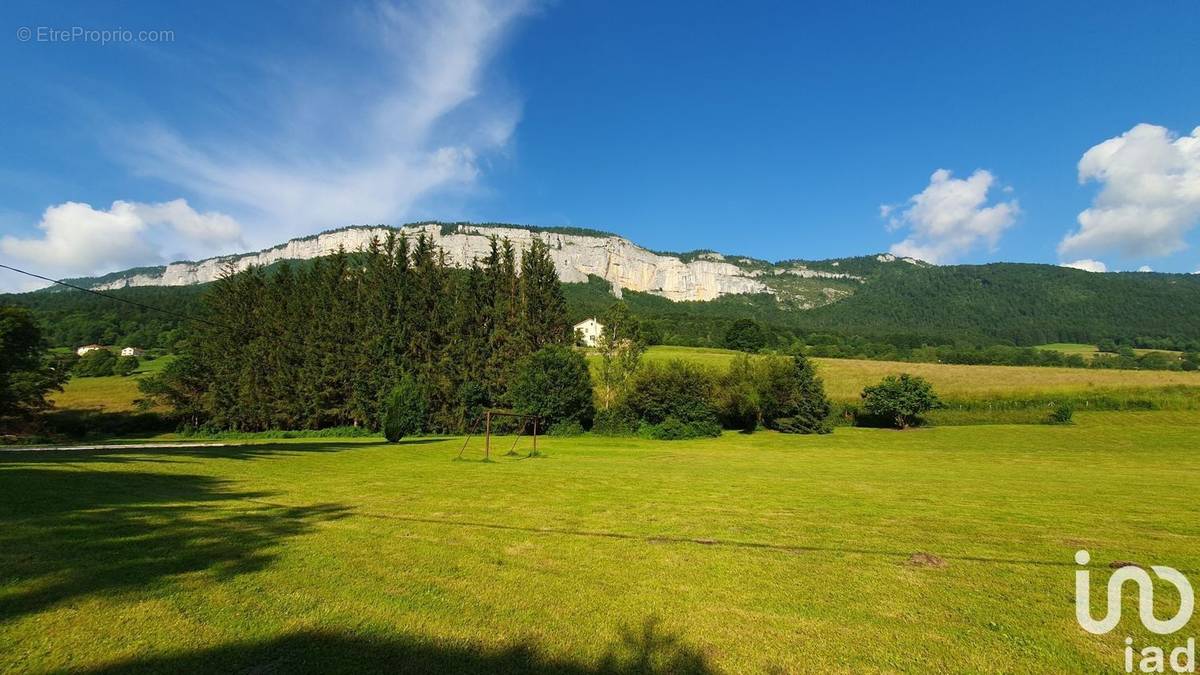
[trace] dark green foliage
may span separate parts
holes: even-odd
[[[919,423],[922,414],[940,406],[940,401],[934,392],[931,383],[920,377],[907,374],[886,376],[879,384],[866,387],[862,393],[864,411],[868,414],[886,420],[895,428],[904,429]]]
[[[646,364],[635,377],[624,404],[643,426],[662,427],[657,431],[639,431],[658,438],[657,434],[676,434],[693,432],[697,435],[717,435],[720,430],[718,415],[713,403],[715,383],[712,376],[706,371],[692,364],[674,359],[662,364]]]
[[[727,428],[750,432],[760,425],[787,433],[828,433],[831,429],[830,415],[832,406],[811,363],[803,357],[761,357],[754,359],[743,355],[731,363],[730,368],[721,378],[715,394],[723,425]]]
[[[6,306],[0,306],[0,430],[26,418],[31,414],[49,407],[45,396],[51,391],[59,390],[66,377],[66,370],[46,357],[44,337],[31,312],[25,308]]]
[[[720,376],[718,384],[714,391],[715,402],[722,425],[726,428],[752,433],[762,421],[762,406],[760,398],[761,380],[759,367],[745,354],[731,362],[729,369]]]
[[[1073,419],[1073,406],[1067,402],[1055,402],[1051,407],[1050,411],[1045,419],[1045,423],[1050,424],[1071,424]]]
[[[582,354],[569,347],[549,344],[521,361],[509,390],[508,397],[514,411],[524,414],[540,416],[546,428],[572,423],[586,427],[591,425],[594,416],[593,389],[586,360]]]
[[[723,388],[719,391],[718,407],[719,411],[723,427],[749,433],[754,432],[759,424],[762,413],[757,391],[752,382],[740,382],[735,387]]]
[[[139,359],[134,356],[120,356],[115,361],[112,368],[112,374],[124,377],[132,374],[137,370],[140,365]]]
[[[11,302],[30,308],[45,327],[44,335],[50,347],[67,347],[74,349],[86,344],[99,344],[148,348],[172,349],[182,335],[183,320],[177,316],[81,291],[54,287],[45,291],[0,297],[5,302]],[[105,291],[108,295],[153,307],[167,308],[176,313],[191,314],[199,310],[199,297],[207,290],[205,286],[143,287]]]
[[[76,363],[73,370],[73,374],[78,377],[99,377],[112,376],[118,359],[109,349],[94,349],[83,355]]]
[[[521,306],[521,328],[530,347],[535,350],[547,345],[563,344],[571,339],[571,325],[567,319],[566,303],[553,261],[550,257],[547,245],[539,239],[535,239],[522,257],[520,278]]]
[[[752,320],[748,319],[739,319],[732,324],[724,336],[724,346],[729,349],[747,352],[759,352],[766,344],[766,336],[761,326]]]
[[[194,322],[181,349],[190,359],[186,378],[171,377],[153,381],[147,397],[169,401],[188,423],[208,429],[247,432],[351,426],[378,429],[383,419],[387,395],[406,373],[421,386],[427,402],[420,430],[437,433],[465,431],[485,407],[504,403],[517,364],[539,344],[567,341],[565,309],[546,285],[545,250],[529,259],[533,275],[523,286],[515,265],[516,253],[507,242],[496,242],[491,255],[469,270],[450,270],[442,252],[427,238],[390,237],[352,255],[343,251],[294,267],[285,262],[268,272],[257,268],[227,275],[211,285],[203,300],[203,322]],[[539,298],[532,310],[525,298]],[[534,332],[523,329],[532,323],[541,327]]]
[[[428,403],[425,391],[411,376],[405,376],[390,393],[385,404],[382,425],[383,434],[388,441],[394,443],[406,436],[412,436],[420,433],[426,417]]]
[[[721,433],[721,426],[715,419],[709,420],[700,420],[689,422],[683,422],[674,417],[668,417],[658,424],[643,424],[638,430],[638,435],[642,437],[657,440],[683,440],[702,437],[718,437]]]
[[[625,406],[615,406],[606,410],[597,410],[591,431],[595,434],[605,436],[626,436],[635,434],[638,429],[639,423],[635,414]]]
[[[562,422],[552,425],[549,429],[545,431],[546,435],[557,437],[566,437],[577,436],[582,434],[586,431],[578,421],[570,420],[571,421]]]
[[[760,366],[759,385],[763,416],[767,427],[786,433],[827,433],[832,430],[830,418],[832,405],[825,393],[822,381],[817,375],[812,363],[801,355],[789,358],[764,359]]]
[[[1133,340],[1141,335],[1172,339],[1174,345],[1200,337],[1200,276],[1183,274],[1097,274],[1048,265],[997,263],[986,265],[919,267],[906,264],[886,266],[850,298],[797,316],[796,328],[806,331],[825,331],[870,337],[913,336],[928,344],[945,344],[956,341],[978,344],[1005,342],[1027,346],[1059,342],[1097,343],[1103,340]]]
[[[190,355],[184,354],[168,364],[158,373],[138,379],[138,387],[142,397],[137,403],[143,410],[159,404],[172,410],[172,416],[186,429],[198,429],[208,418],[207,405],[208,384],[212,377],[211,372]]]

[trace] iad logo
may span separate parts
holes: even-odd
[[[1180,606],[1174,616],[1165,621],[1157,619],[1154,614],[1154,595],[1153,580],[1149,573],[1139,567],[1129,565],[1116,569],[1107,582],[1107,605],[1103,619],[1092,618],[1090,603],[1090,573],[1087,569],[1076,570],[1076,619],[1084,630],[1097,635],[1108,634],[1120,622],[1122,610],[1121,596],[1124,583],[1134,581],[1138,588],[1138,611],[1141,622],[1149,632],[1161,635],[1173,634],[1183,628],[1191,618],[1194,608],[1194,592],[1187,578],[1175,568],[1152,565],[1151,570],[1161,579],[1173,585],[1180,595]],[[1173,672],[1195,672],[1194,638],[1189,638],[1186,644],[1171,651],[1169,662]],[[1141,672],[1165,672],[1166,660],[1163,648],[1150,646],[1141,650],[1138,666]],[[1134,672],[1134,652],[1131,638],[1126,638],[1126,672]],[[1074,557],[1078,565],[1085,566],[1090,562],[1090,554],[1085,550],[1079,550]]]

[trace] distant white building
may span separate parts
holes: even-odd
[[[121,350],[120,355],[124,357],[140,357],[144,355],[145,351],[142,349],[134,347],[126,347]]]
[[[93,344],[83,346],[79,347],[76,351],[77,355],[81,357],[88,353],[92,351],[101,350],[105,348],[101,345]]]
[[[577,341],[587,347],[595,347],[599,338],[603,332],[604,326],[593,317],[585,320],[579,323],[575,324],[574,329]]]

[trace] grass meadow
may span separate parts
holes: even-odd
[[[1094,575],[1106,580],[1110,560],[1166,565],[1200,575],[1200,506],[1187,478],[1200,472],[1200,412],[1079,413],[1073,426],[1008,425],[943,427],[902,432],[843,428],[828,436],[790,436],[767,432],[682,442],[585,437],[543,439],[546,457],[482,462],[478,438],[456,462],[462,438],[411,439],[393,446],[370,440],[307,439],[221,447],[0,453],[0,667],[9,672],[468,672],[1096,672],[1120,670],[1124,635],[1155,643],[1130,611],[1113,634],[1092,637],[1074,623],[1074,551],[1090,550]],[[1170,594],[1163,592],[1159,616],[1169,615]]]
[[[813,358],[830,398],[841,403],[857,401],[864,386],[878,383],[884,376],[906,372],[927,378],[941,397],[949,401],[1007,401],[1069,396],[1081,399],[1091,397],[1141,398],[1165,395],[1174,400],[1172,392],[1182,390],[1194,400],[1200,395],[1200,372],[1112,370],[1023,366],[987,366],[844,359]],[[724,369],[740,353],[723,349],[656,346],[648,349],[644,358],[648,362],[681,359],[715,369]],[[590,357],[593,364],[599,359],[594,353]]]
[[[165,356],[150,360],[143,360],[136,371],[128,377],[115,376],[99,377],[73,377],[67,382],[62,391],[53,393],[49,398],[55,407],[61,409],[73,409],[102,410],[110,412],[128,412],[136,409],[135,401],[140,397],[137,383],[139,378],[147,374],[158,372],[173,360],[174,356]]]

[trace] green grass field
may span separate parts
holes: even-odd
[[[1109,561],[1130,560],[1200,574],[1200,505],[1189,482],[1200,470],[1200,412],[1078,414],[1077,425],[946,427],[905,432],[848,428],[815,438],[763,433],[684,442],[591,438],[543,439],[547,458],[454,461],[462,439],[416,439],[392,447],[378,442],[311,440],[216,448],[0,453],[0,668],[8,672],[359,672],[364,669],[416,672],[881,672],[1099,672],[1120,669],[1123,636],[1149,641],[1132,610],[1109,636],[1093,637],[1075,625],[1073,599],[1074,551],[1089,549],[1096,576],[1107,578]],[[909,562],[919,552],[941,557],[942,567]],[[1165,591],[1159,616],[1170,613]]]
[[[146,374],[158,372],[175,358],[172,356],[165,356],[151,360],[143,360],[138,369],[131,375],[127,377],[114,376],[85,378],[73,377],[67,382],[62,391],[53,393],[49,398],[55,407],[61,409],[83,409],[116,412],[130,411],[135,409],[135,400],[140,397],[137,383],[139,378]]]
[[[1170,387],[1200,387],[1200,372],[1105,370],[1066,368],[1007,366],[985,366],[819,358],[813,359],[831,398],[840,402],[857,401],[864,386],[876,383],[885,376],[905,372],[926,377],[942,397],[949,399],[1006,399],[1061,394],[1073,395],[1154,392]],[[681,359],[716,369],[726,368],[739,353],[730,350],[663,346],[648,348],[644,358],[648,362]],[[594,353],[589,356],[593,364],[599,359]]]

